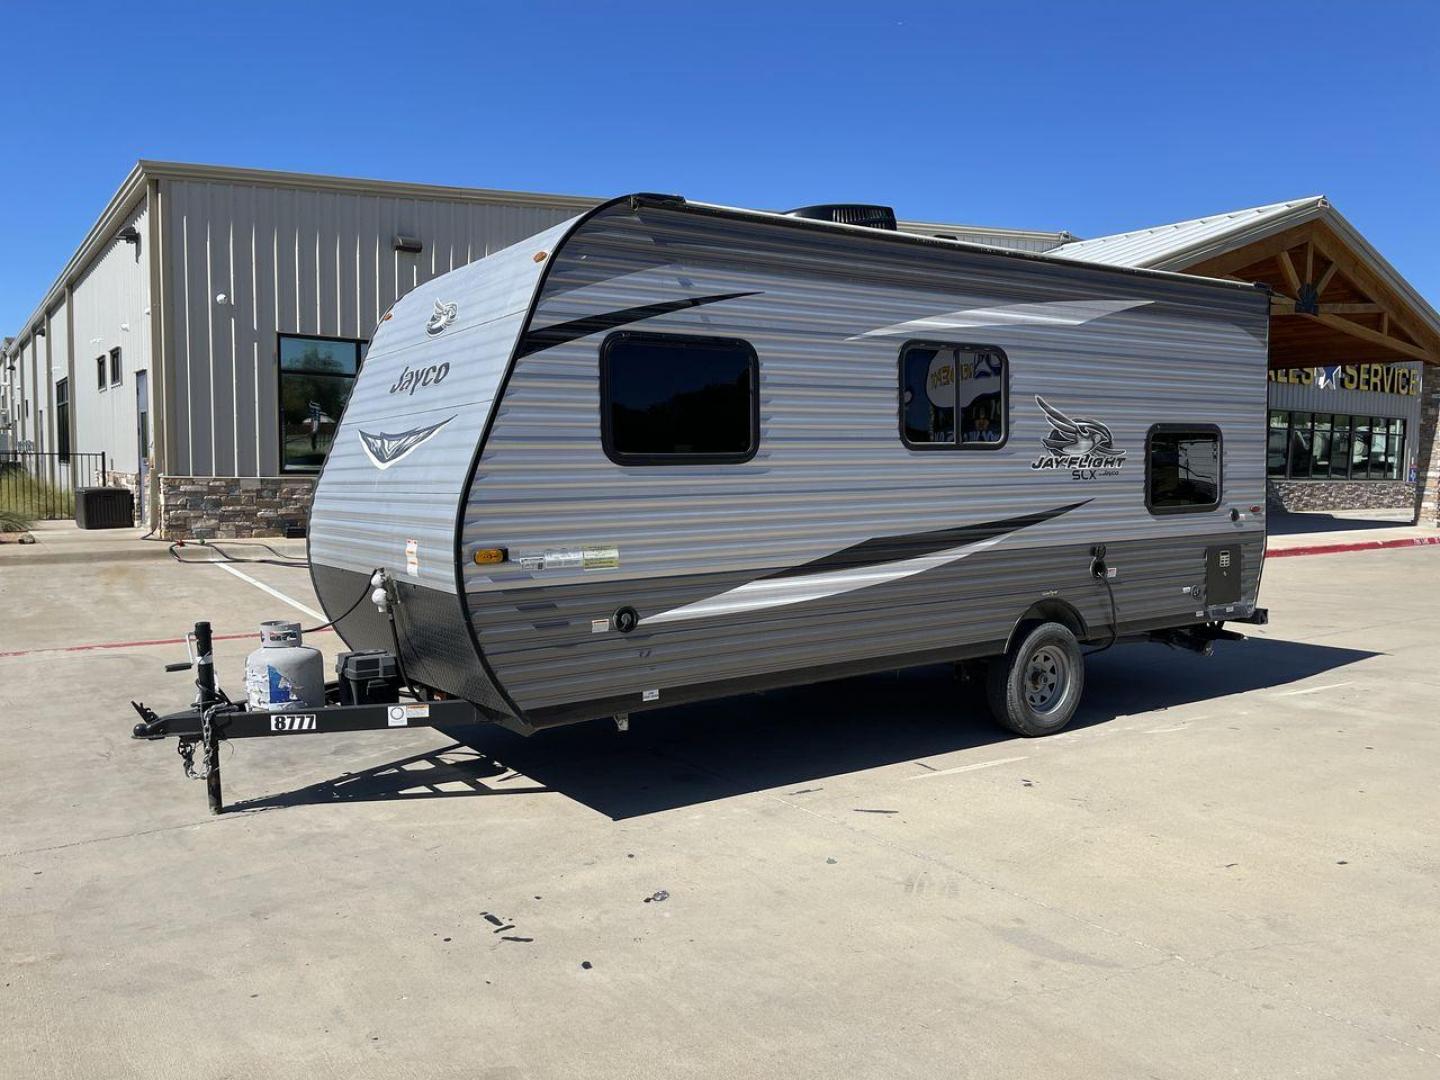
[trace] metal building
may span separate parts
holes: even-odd
[[[552,226],[596,204],[591,198],[375,181],[145,160],[137,164],[11,343],[0,366],[0,429],[55,482],[70,482],[75,454],[105,454],[106,481],[136,490],[138,512],[170,537],[273,534],[304,529],[311,490],[370,334],[387,307],[418,284]],[[1064,234],[905,222],[906,231],[949,233],[974,241],[1041,251],[1069,238]]]
[[[285,534],[305,529],[314,482],[374,326],[392,302],[424,282],[558,223],[596,204],[593,198],[424,185],[150,161],[138,162],[23,326],[0,346],[0,454],[64,488],[98,481],[132,488],[140,517],[169,537]],[[1293,508],[1416,505],[1433,524],[1440,499],[1440,455],[1432,453],[1440,379],[1422,390],[1421,365],[1440,361],[1440,316],[1322,196],[1086,240],[1064,233],[901,221],[900,229],[1025,251],[1267,282],[1275,292],[1271,329],[1270,495],[1272,503]]]

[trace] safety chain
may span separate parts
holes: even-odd
[[[201,736],[198,740],[188,740],[182,739],[177,742],[177,750],[182,760],[184,775],[190,780],[206,780],[218,767],[218,745],[212,741],[212,717],[218,706],[213,706],[203,712]],[[194,767],[194,758],[197,742],[204,747],[201,770],[197,771]]]

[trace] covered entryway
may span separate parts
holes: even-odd
[[[1308,198],[1066,244],[1051,254],[1096,262],[1185,272],[1267,284],[1273,290],[1269,361],[1273,370],[1357,368],[1367,390],[1408,392],[1409,374],[1392,366],[1417,362],[1424,365],[1417,430],[1412,433],[1416,479],[1414,497],[1416,523],[1440,527],[1440,453],[1436,447],[1436,420],[1440,397],[1440,315],[1322,195]]]

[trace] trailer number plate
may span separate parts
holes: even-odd
[[[317,731],[317,717],[313,714],[283,714],[271,716],[271,733],[282,733],[312,731]]]

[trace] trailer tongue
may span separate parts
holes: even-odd
[[[186,777],[205,781],[209,808],[215,815],[224,811],[218,750],[221,740],[476,724],[485,720],[470,702],[455,699],[401,700],[402,690],[398,676],[384,674],[393,666],[383,661],[394,658],[378,651],[341,654],[339,681],[325,685],[324,702],[302,701],[295,710],[272,711],[229,699],[215,679],[210,622],[197,622],[187,639],[191,644],[191,659],[166,665],[166,671],[195,670],[196,699],[189,709],[161,716],[141,702],[130,702],[142,720],[132,730],[133,739],[152,740],[174,737]],[[346,678],[347,667],[380,674],[359,682]],[[195,763],[197,749],[201,758],[198,768]],[[350,662],[360,656],[361,664]]]

